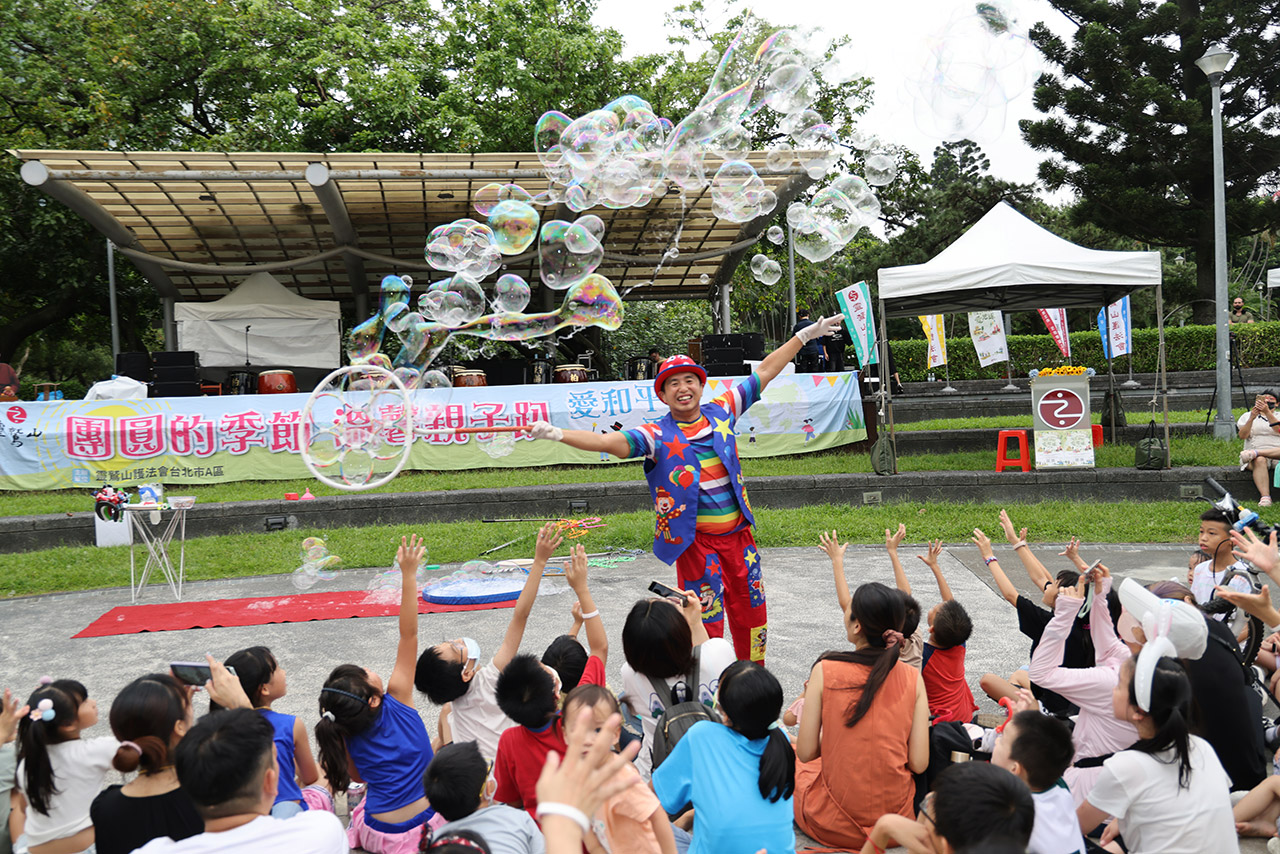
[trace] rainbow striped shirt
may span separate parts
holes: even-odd
[[[700,473],[696,530],[707,534],[727,534],[743,528],[745,521],[723,463],[715,453],[712,439],[714,426],[703,412],[693,423],[677,422],[698,462]],[[729,413],[731,427],[745,410],[760,399],[761,385],[758,375],[753,373],[746,381],[739,383],[714,399],[714,403],[722,407]],[[661,425],[654,423],[622,431],[630,446],[629,458],[643,457],[653,459]]]

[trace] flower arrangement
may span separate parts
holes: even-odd
[[[1028,375],[1032,378],[1040,377],[1059,376],[1095,376],[1094,369],[1081,366],[1060,366],[1055,368],[1048,368],[1030,371]]]

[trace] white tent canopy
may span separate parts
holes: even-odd
[[[1270,289],[1280,288],[1280,268],[1276,268],[1268,271],[1267,278],[1267,288]]]
[[[1004,202],[1000,202],[943,252],[924,264],[881,269],[878,274],[879,295],[888,317],[990,310],[1010,311],[1043,308],[1098,307],[1112,303],[1139,287],[1154,287],[1161,282],[1160,255],[1154,251],[1106,251],[1080,247],[1040,227]]]
[[[259,272],[250,276],[233,291],[221,299],[205,303],[177,303],[174,308],[179,350],[196,350],[204,367],[244,366],[247,357],[251,365],[259,367],[289,367],[334,368],[340,364],[340,314],[338,302],[307,299],[288,289],[269,273]]]

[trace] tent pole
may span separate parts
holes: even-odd
[[[879,393],[884,395],[886,420],[889,431],[890,442],[893,450],[894,466],[894,473],[897,474],[897,452],[892,405],[891,377],[889,373],[889,345],[885,315],[885,307],[883,299],[879,299],[882,352],[879,371],[880,383]]]
[[[108,237],[106,245],[109,298],[109,305],[112,347],[113,365],[120,352],[120,333],[117,297],[116,279],[114,265],[114,244]]]
[[[788,328],[793,330],[797,322],[797,312],[795,278],[794,245],[794,233],[788,222],[787,242],[788,254],[788,275],[789,279],[788,296]]]
[[[999,315],[1003,325],[1006,338],[1006,355],[1007,385],[1001,389],[1007,391],[1018,391],[1018,387],[1012,382],[1012,356],[1010,347],[1008,343],[1009,329],[1007,314],[1001,311]]]
[[[1162,283],[1158,281],[1156,285],[1156,313],[1158,324],[1158,367],[1159,375],[1158,379],[1159,391],[1163,404],[1164,426],[1164,433],[1166,452],[1166,468],[1171,468],[1171,453],[1166,362],[1166,356],[1163,315]]]

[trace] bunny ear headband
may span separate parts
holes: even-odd
[[[1158,662],[1162,657],[1178,657],[1178,651],[1170,637],[1170,632],[1173,620],[1173,610],[1170,602],[1162,602],[1158,610],[1148,612],[1143,616],[1142,626],[1148,640],[1137,657],[1134,674],[1134,690],[1139,707],[1144,711],[1150,712],[1152,683]]]

